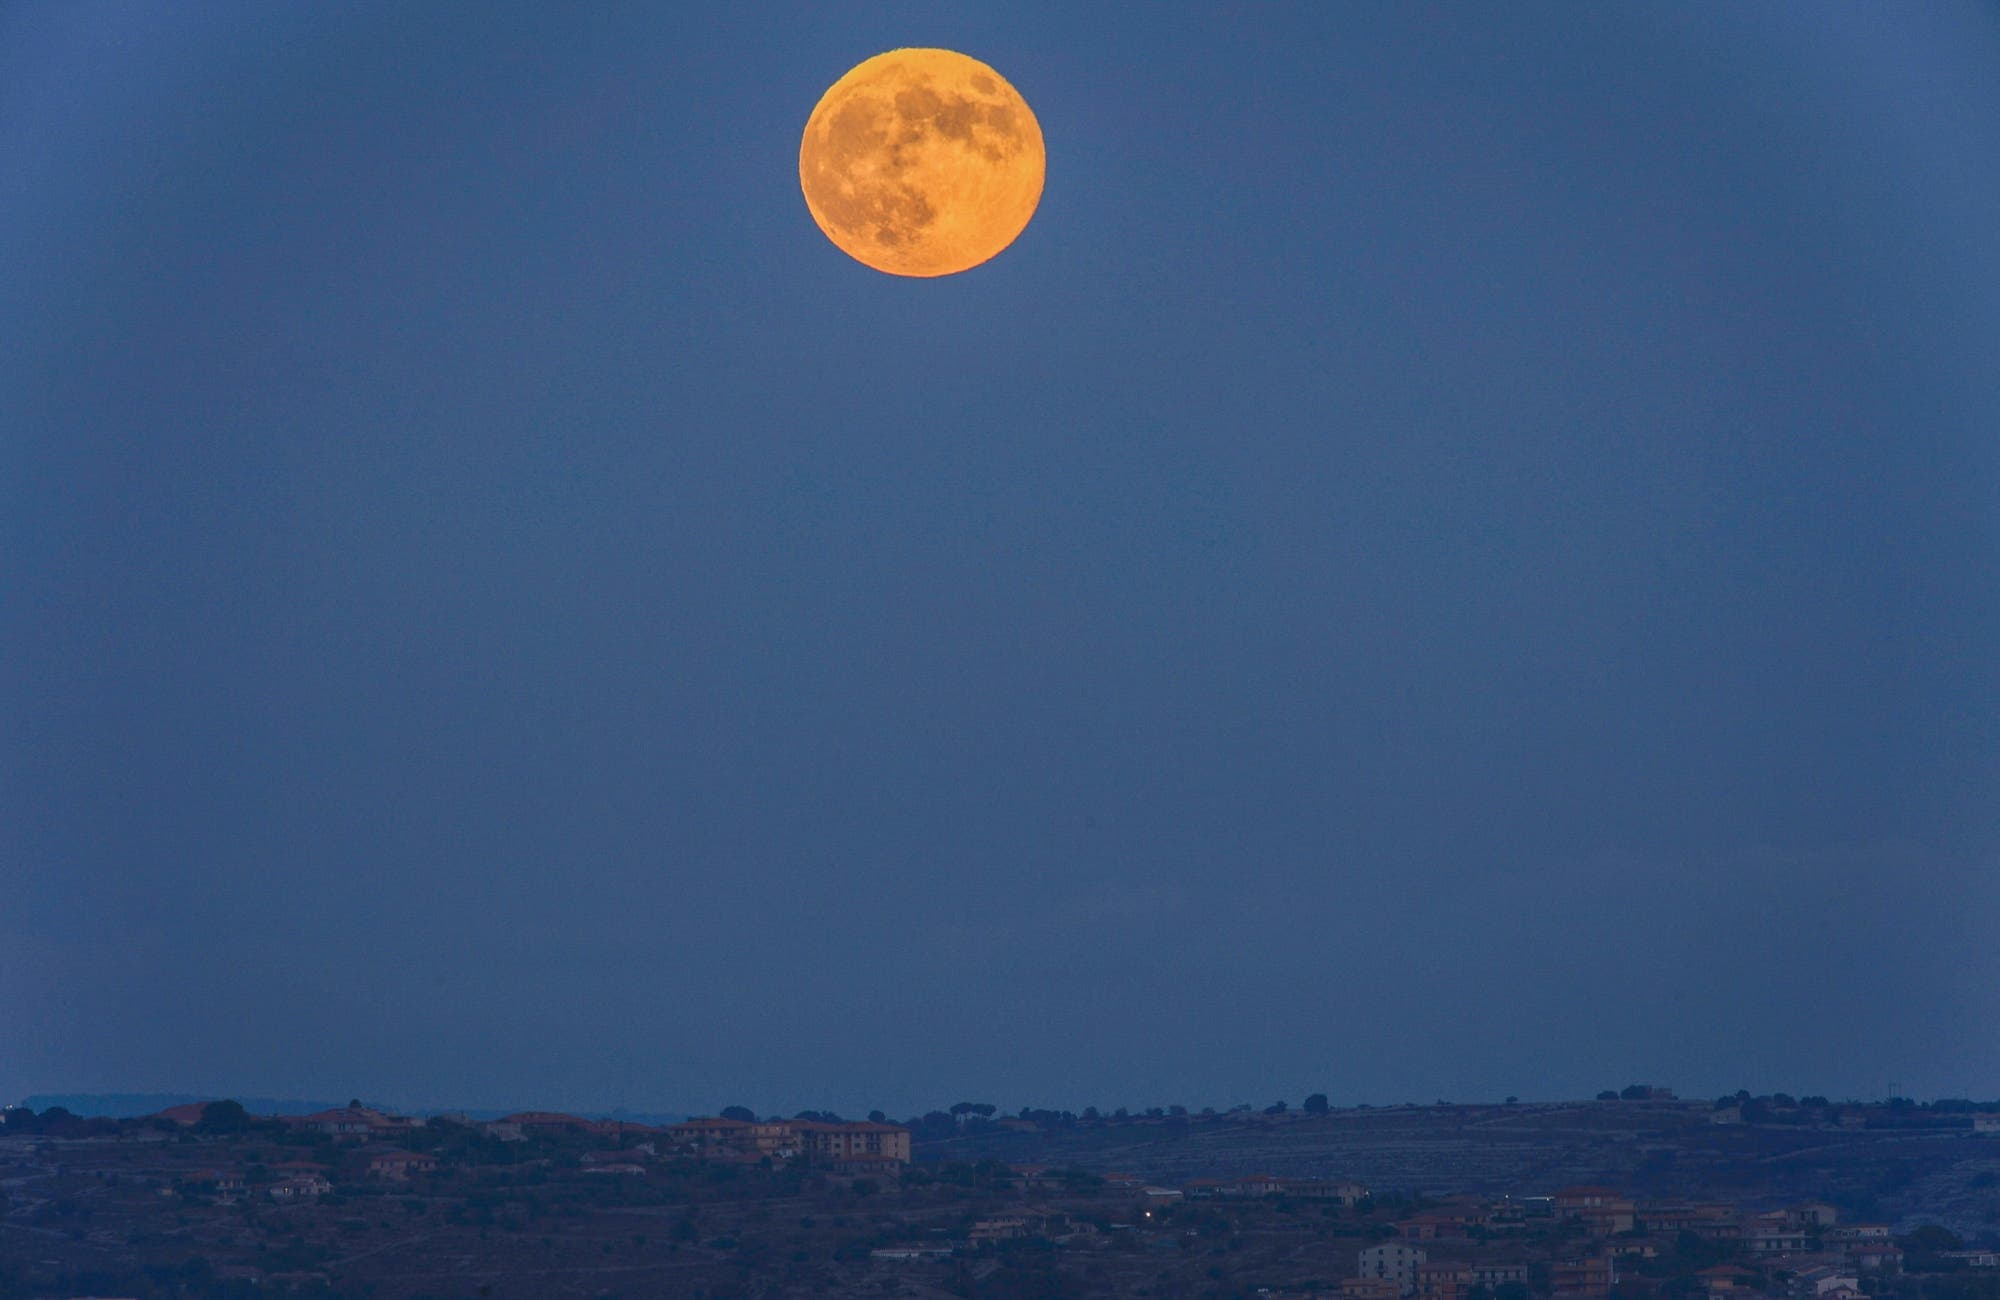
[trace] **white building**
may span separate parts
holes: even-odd
[[[1395,1282],[1401,1295],[1407,1296],[1415,1293],[1418,1266],[1427,1262],[1427,1255],[1425,1251],[1400,1242],[1387,1242],[1363,1249],[1359,1253],[1358,1275],[1364,1278],[1381,1279]]]

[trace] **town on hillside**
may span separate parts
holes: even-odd
[[[659,1125],[554,1112],[418,1117],[358,1102],[303,1115],[255,1115],[229,1099],[182,1105],[137,1118],[81,1117],[59,1107],[0,1111],[0,1296],[365,1296],[388,1300],[467,1296],[1178,1296],[1366,1300],[2000,1300],[2000,1105],[1833,1104],[1778,1095],[1689,1102],[1636,1086],[1588,1102],[1333,1109],[1317,1094],[1301,1107],[1064,1112],[963,1103],[900,1123],[815,1112],[762,1117],[744,1108]],[[1557,1177],[1590,1166],[1613,1175],[1588,1182]]]

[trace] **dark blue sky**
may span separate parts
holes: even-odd
[[[115,4],[48,0],[0,10],[0,1092],[167,1089],[486,1105],[916,1109],[963,1099],[1080,1106],[1574,1095],[1639,1079],[1713,1089],[2000,1094],[2000,363],[2000,11],[1990,5],[840,6]],[[917,282],[868,272],[826,243],[797,193],[796,146],[807,112],[848,66],[899,44],[956,47],[1000,69],[1036,109],[1051,156],[1041,211],[1009,252],[967,275]]]

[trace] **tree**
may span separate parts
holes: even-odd
[[[738,1105],[734,1105],[723,1108],[720,1114],[722,1118],[747,1122],[756,1122],[756,1115],[748,1108]]]
[[[1901,1242],[1904,1249],[1915,1255],[1926,1255],[1963,1249],[1963,1238],[1938,1224],[1926,1224],[1920,1225],[1902,1237]]]
[[[1302,1108],[1305,1113],[1311,1115],[1323,1115],[1328,1113],[1330,1107],[1327,1095],[1323,1093],[1313,1093],[1306,1097],[1302,1104]]]
[[[1263,1110],[1264,1114],[1273,1116],[1285,1114],[1288,1109],[1288,1103],[1281,1099]]]
[[[886,1114],[882,1111],[878,1109],[869,1111],[867,1118],[871,1123],[883,1123],[887,1122]]]
[[[250,1126],[250,1118],[244,1107],[234,1100],[219,1100],[204,1105],[201,1117],[196,1126],[199,1131],[211,1133],[241,1133]]]
[[[1650,1096],[1651,1090],[1649,1086],[1635,1083],[1624,1088],[1619,1095],[1620,1099],[1627,1100],[1645,1100]]]

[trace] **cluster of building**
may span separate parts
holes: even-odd
[[[1743,1263],[1722,1263],[1693,1274],[1702,1300],[1742,1300],[1769,1295],[1768,1277],[1785,1277],[1789,1300],[1867,1300],[1870,1279],[1899,1271],[1904,1257],[1887,1223],[1842,1223],[1836,1207],[1816,1200],[1766,1212],[1746,1212],[1726,1202],[1632,1199],[1609,1187],[1575,1186],[1544,1197],[1450,1198],[1399,1219],[1394,1236],[1359,1250],[1354,1275],[1340,1281],[1337,1290],[1312,1293],[1333,1300],[1469,1300],[1476,1290],[1485,1296],[1550,1295],[1555,1300],[1608,1300],[1622,1279],[1639,1276],[1641,1262],[1680,1250],[1686,1233],[1705,1241],[1730,1244]],[[1153,1186],[1124,1174],[1100,1175],[1106,1189],[1133,1194],[1150,1220],[1158,1208],[1186,1200],[1242,1200],[1281,1196],[1354,1206],[1369,1200],[1369,1188],[1355,1180],[1258,1175],[1191,1180],[1178,1187]],[[890,1246],[872,1252],[881,1261],[933,1260],[988,1243],[1028,1237],[1060,1244],[1095,1231],[1064,1215],[1025,1210],[976,1222],[966,1241]],[[1014,1166],[1012,1182],[1024,1194],[1057,1190],[1059,1173],[1040,1166]],[[2000,1250],[1951,1251],[1962,1267],[2000,1269]]]
[[[1370,1191],[1366,1185],[1354,1180],[1318,1178],[1288,1178],[1269,1175],[1252,1175],[1234,1178],[1194,1179],[1183,1184],[1181,1191],[1188,1198],[1240,1199],[1278,1196],[1327,1202],[1350,1207],[1369,1197]]]
[[[750,1121],[724,1117],[702,1117],[665,1127],[663,1134],[676,1153],[704,1159],[758,1162],[804,1160],[818,1167],[846,1173],[895,1172],[910,1161],[910,1131],[900,1125],[867,1121],[849,1122],[802,1119]]]
[[[1496,1289],[1508,1282],[1528,1282],[1528,1259],[1508,1244],[1509,1231],[1525,1228],[1532,1220],[1553,1218],[1576,1226],[1590,1246],[1549,1262],[1549,1285],[1557,1300],[1606,1300],[1625,1269],[1675,1249],[1683,1232],[1708,1241],[1733,1243],[1747,1255],[1792,1275],[1794,1300],[1861,1300],[1865,1277],[1899,1269],[1903,1252],[1892,1240],[1889,1224],[1840,1222],[1836,1207],[1816,1201],[1768,1212],[1744,1213],[1728,1203],[1629,1199],[1612,1188],[1578,1186],[1544,1197],[1451,1201],[1398,1222],[1398,1238],[1360,1251],[1357,1276],[1342,1283],[1343,1300],[1463,1300],[1476,1285]],[[1759,1274],[1739,1264],[1722,1264],[1696,1274],[1708,1300],[1726,1300],[1748,1290]]]
[[[808,1120],[745,1121],[726,1117],[700,1118],[661,1127],[614,1119],[596,1120],[559,1112],[531,1111],[511,1114],[476,1125],[486,1136],[503,1141],[590,1138],[608,1145],[582,1154],[581,1165],[590,1174],[643,1173],[651,1160],[673,1157],[748,1163],[801,1161],[840,1174],[894,1173],[910,1161],[910,1131],[887,1123]],[[360,1144],[370,1178],[401,1183],[439,1168],[437,1156],[395,1145],[425,1124],[425,1120],[356,1104],[306,1115],[277,1117],[288,1128],[323,1134],[339,1142]],[[278,1180],[258,1190],[279,1202],[312,1199],[331,1190],[325,1163],[298,1161],[271,1167]],[[212,1173],[190,1180],[220,1199],[231,1200],[246,1193],[241,1174]],[[194,1104],[162,1111],[158,1117],[189,1127],[202,1122],[205,1106]]]

